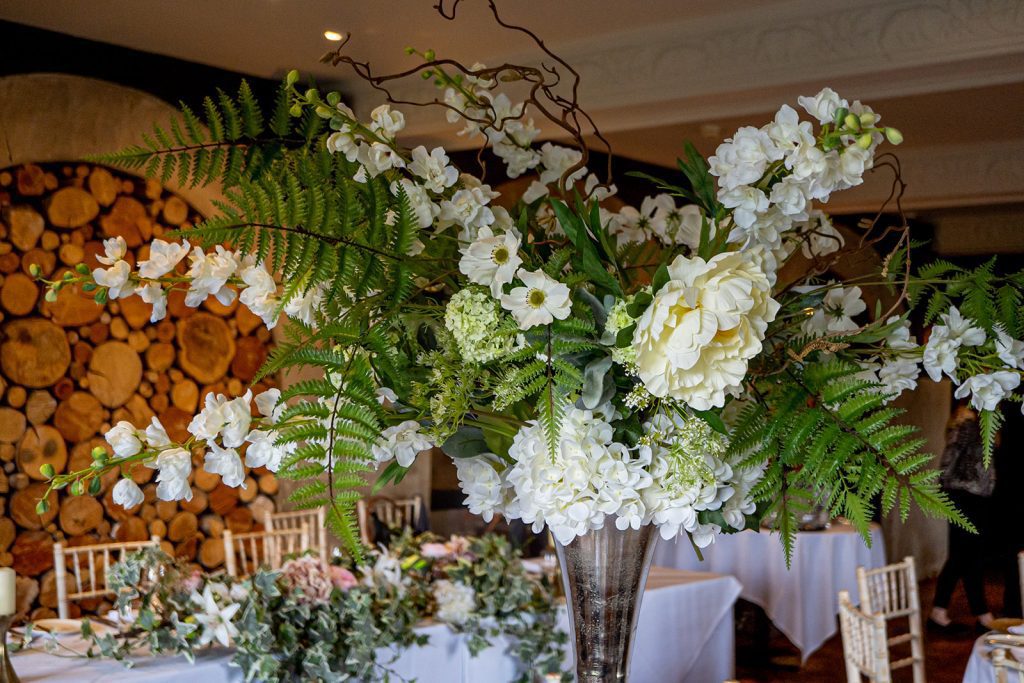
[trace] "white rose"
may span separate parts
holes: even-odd
[[[144,494],[138,486],[133,480],[126,478],[121,478],[113,489],[112,496],[114,502],[126,509],[132,508],[142,503],[144,499]]]
[[[678,256],[669,267],[670,281],[663,286],[638,322],[633,340],[640,378],[654,396],[676,398],[699,410],[723,406],[726,393],[738,390],[746,373],[748,361],[760,352],[767,327],[779,311],[779,305],[771,296],[771,288],[767,275],[740,251],[718,254],[707,262],[702,259]]]

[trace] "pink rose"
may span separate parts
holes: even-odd
[[[358,584],[357,578],[348,570],[339,566],[330,566],[329,570],[330,580],[335,587],[341,590],[348,590]]]
[[[420,549],[420,553],[423,557],[435,559],[448,556],[450,553],[449,549],[446,544],[438,543],[424,543]]]
[[[202,582],[202,573],[197,569],[192,572],[192,574],[181,581],[181,587],[184,592],[190,593],[197,592]]]

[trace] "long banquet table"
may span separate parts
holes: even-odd
[[[726,680],[734,675],[733,607],[741,588],[734,577],[653,567],[642,604],[630,679],[636,683],[701,683]],[[230,667],[230,651],[222,650],[203,653],[193,666],[181,657],[138,658],[133,669],[126,669],[114,661],[62,657],[35,650],[15,654],[11,660],[23,683],[42,681],[57,683],[194,683],[235,683],[243,680],[239,669]],[[406,650],[389,668],[405,678],[414,678],[421,683],[499,683],[514,679],[515,661],[505,654],[506,643],[500,641],[474,658],[470,656],[464,637],[451,631],[446,625],[424,625],[417,630],[431,637],[428,646]],[[564,607],[560,616],[562,628],[567,629],[567,617]],[[567,657],[566,666],[571,665],[571,652]]]
[[[713,545],[703,550],[704,562],[698,559],[690,543],[684,538],[676,543],[660,541],[654,556],[654,564],[695,571],[708,571],[736,577],[742,585],[741,597],[762,607],[776,627],[800,650],[803,662],[837,632],[838,592],[846,589],[854,600],[858,599],[856,567],[876,568],[885,565],[885,549],[880,527],[873,525],[871,531],[872,543],[869,549],[853,528],[843,524],[835,524],[826,530],[801,532],[797,534],[791,568],[787,570],[783,548],[778,535],[748,531],[732,535],[719,536]]]

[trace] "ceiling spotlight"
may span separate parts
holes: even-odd
[[[330,41],[337,42],[342,40],[344,36],[340,33],[336,31],[330,30],[325,30],[323,34],[326,39]]]

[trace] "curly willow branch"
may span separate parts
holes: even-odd
[[[551,50],[537,34],[525,27],[510,23],[501,18],[494,0],[488,0],[488,6],[496,23],[503,28],[525,34],[555,65],[543,64],[537,67],[506,63],[496,67],[473,69],[453,59],[431,59],[411,69],[390,74],[375,75],[368,62],[359,61],[342,53],[351,36],[347,35],[336,50],[328,53],[320,60],[335,66],[345,64],[352,68],[357,76],[383,95],[390,104],[419,107],[439,107],[455,112],[465,121],[502,131],[508,122],[524,119],[531,107],[571,137],[570,145],[581,151],[581,158],[564,172],[559,181],[559,190],[565,187],[568,179],[588,163],[590,152],[584,136],[588,133],[600,142],[607,156],[606,181],[592,189],[591,194],[598,189],[610,187],[612,180],[612,152],[610,143],[599,130],[592,117],[578,104],[580,75],[568,62]],[[426,101],[407,100],[396,97],[387,84],[445,68],[455,69],[464,76],[489,84],[520,81],[529,84],[529,92],[518,115],[499,116],[492,103],[484,98],[475,100],[472,107],[481,114],[475,116],[457,108],[437,97]],[[453,22],[462,0],[454,0],[448,10],[440,0],[434,7],[442,18]],[[568,95],[559,92],[563,79],[562,69],[572,77]],[[486,139],[477,158],[485,171],[482,155],[487,143]]]

